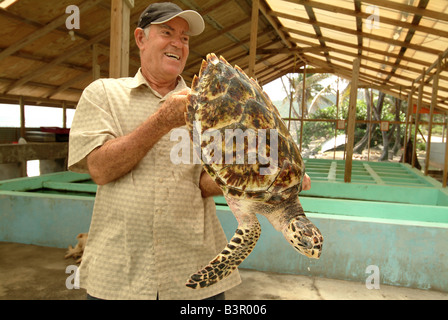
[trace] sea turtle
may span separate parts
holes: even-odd
[[[215,54],[208,54],[200,69],[199,77],[194,77],[187,105],[186,121],[196,154],[201,160],[206,171],[220,187],[230,208],[238,221],[238,227],[233,237],[224,249],[201,270],[192,275],[185,285],[194,289],[207,287],[227,276],[248,256],[255,246],[261,231],[256,213],[266,216],[275,229],[282,232],[287,241],[298,251],[308,257],[317,259],[321,256],[323,238],[317,227],[307,219],[298,197],[304,175],[304,163],[297,147],[278,112],[267,95],[254,79],[250,78],[237,66],[233,67],[222,57],[218,58]],[[238,136],[235,132],[243,135],[244,142],[239,143],[245,155],[238,154]],[[253,161],[256,153],[254,149],[258,149],[258,161]]]

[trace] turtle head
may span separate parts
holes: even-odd
[[[301,215],[292,219],[288,226],[283,230],[283,234],[290,244],[298,251],[302,254],[310,258],[319,259],[322,251],[323,237],[321,233],[317,227],[304,216]]]

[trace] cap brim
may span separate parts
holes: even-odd
[[[203,19],[201,15],[195,11],[191,10],[186,10],[167,18],[162,21],[153,22],[150,24],[161,24],[169,21],[176,17],[178,17],[182,18],[188,22],[189,26],[189,30],[187,34],[191,36],[195,36],[200,34],[204,31],[205,27],[205,24]]]

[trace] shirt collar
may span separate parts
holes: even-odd
[[[142,73],[141,68],[139,68],[139,69],[133,79],[132,77],[131,80],[128,84],[129,89],[134,89],[140,87],[141,85],[145,85],[153,91],[156,96],[160,96],[159,95],[155,90],[153,90],[146,80]],[[174,92],[179,91],[187,87],[187,86],[182,76],[178,75],[178,82],[176,88],[171,92]]]
[[[142,85],[146,85],[146,86],[150,87],[143,75],[141,71],[141,69],[140,67],[134,78],[131,78],[131,81],[128,82],[128,87],[132,89],[134,89]]]

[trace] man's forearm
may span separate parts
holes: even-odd
[[[90,174],[93,180],[99,185],[103,185],[115,180],[123,176],[132,170],[160,139],[164,135],[168,133],[170,129],[166,127],[160,119],[160,115],[157,113],[148,118],[144,123],[128,135],[108,141],[103,145],[90,153],[87,158],[87,162]]]
[[[172,95],[158,110],[158,111],[146,119],[145,122],[128,135],[108,141],[100,147],[92,151],[87,157],[87,163],[90,174],[93,180],[99,185],[103,185],[113,181],[123,176],[132,170],[161,138],[172,129],[185,124],[185,117],[184,113],[189,89],[186,89]]]

